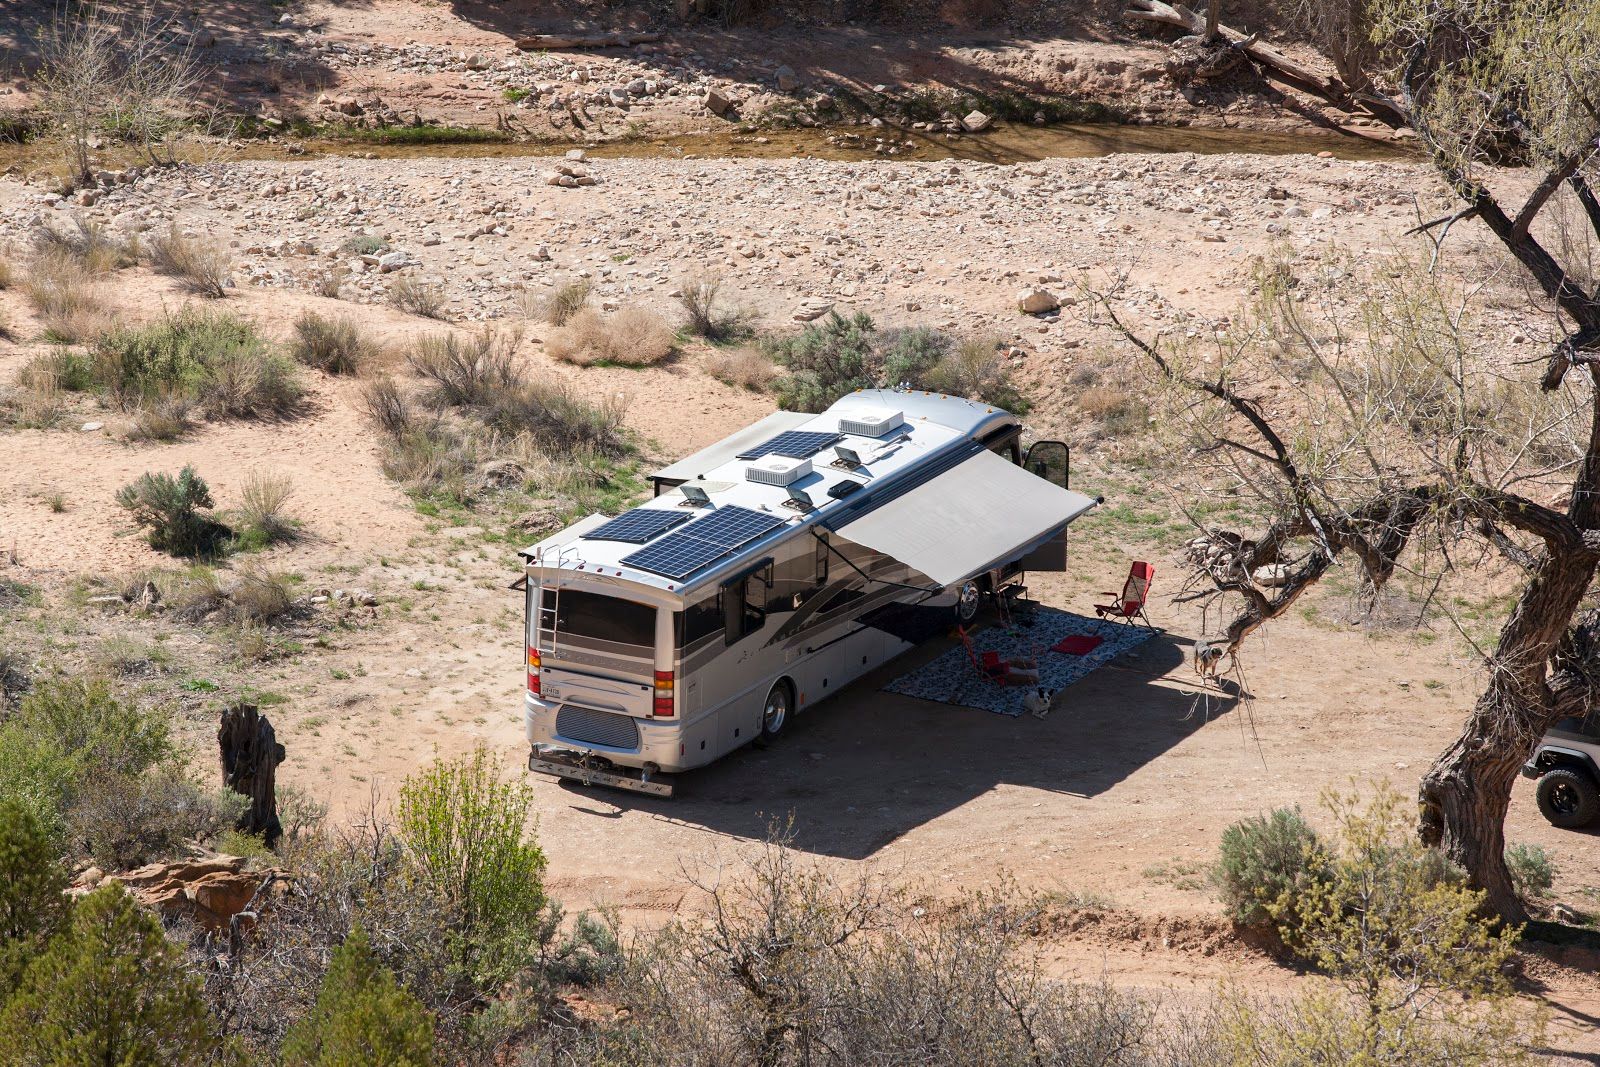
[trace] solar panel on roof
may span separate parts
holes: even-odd
[[[690,524],[681,531],[681,536],[692,537],[719,545],[731,550],[743,546],[784,523],[784,519],[776,515],[731,505],[722,507]]]
[[[691,515],[685,513],[656,508],[636,508],[606,522],[584,535],[586,539],[615,541],[642,544],[690,519]]]
[[[672,579],[681,579],[710,563],[731,554],[733,550],[727,547],[677,533],[661,539],[622,558],[621,562],[626,566],[659,574]]]
[[[768,455],[776,455],[798,459],[808,458],[825,448],[842,439],[842,434],[836,432],[791,430],[781,433],[759,445],[738,454],[736,458],[742,460],[753,460]]]

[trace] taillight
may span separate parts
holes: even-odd
[[[654,675],[654,687],[653,715],[657,717],[669,717],[674,715],[675,676],[673,671],[656,671]]]
[[[531,646],[527,650],[527,691],[536,697],[542,695],[541,674],[541,652]]]

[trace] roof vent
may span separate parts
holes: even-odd
[[[870,408],[857,411],[851,416],[841,417],[839,421],[839,430],[844,433],[868,437],[879,437],[904,425],[904,419],[901,411],[877,408]]]
[[[812,465],[809,459],[796,459],[777,456],[769,456],[748,465],[746,472],[747,479],[752,482],[780,486],[786,486],[812,473]]]

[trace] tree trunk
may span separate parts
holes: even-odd
[[[286,749],[275,741],[275,730],[255,705],[240,703],[223,710],[218,732],[223,780],[225,785],[250,799],[251,805],[236,825],[238,830],[262,836],[268,847],[274,846],[282,832],[275,799],[275,768],[286,757]]]
[[[1205,14],[1205,27],[1204,40],[1208,43],[1215,42],[1220,37],[1220,11],[1221,5],[1220,0],[1209,0]]]
[[[1490,680],[1458,738],[1440,755],[1419,784],[1420,836],[1424,843],[1439,847],[1466,872],[1474,885],[1486,891],[1489,906],[1509,922],[1526,922],[1527,914],[1515,892],[1504,859],[1504,820],[1518,772],[1560,712],[1547,681],[1549,664],[1596,572],[1593,553],[1579,544],[1564,552],[1552,547],[1539,566],[1501,632],[1500,644],[1490,663]]]

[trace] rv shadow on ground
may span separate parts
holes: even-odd
[[[886,693],[879,687],[951,647],[948,640],[931,642],[796,717],[782,739],[768,749],[746,748],[707,768],[676,777],[676,796],[664,799],[605,791],[606,802],[738,838],[761,839],[774,821],[793,821],[794,846],[814,854],[865,859],[906,833],[1000,786],[1020,786],[1080,797],[1098,796],[1154,761],[1237,703],[1237,687],[1202,698],[1175,687],[1165,676],[1187,659],[1191,641],[1160,632],[1151,640],[1064,690],[1045,720],[1026,715],[1016,718]],[[570,785],[575,795],[598,796],[592,789]]]

